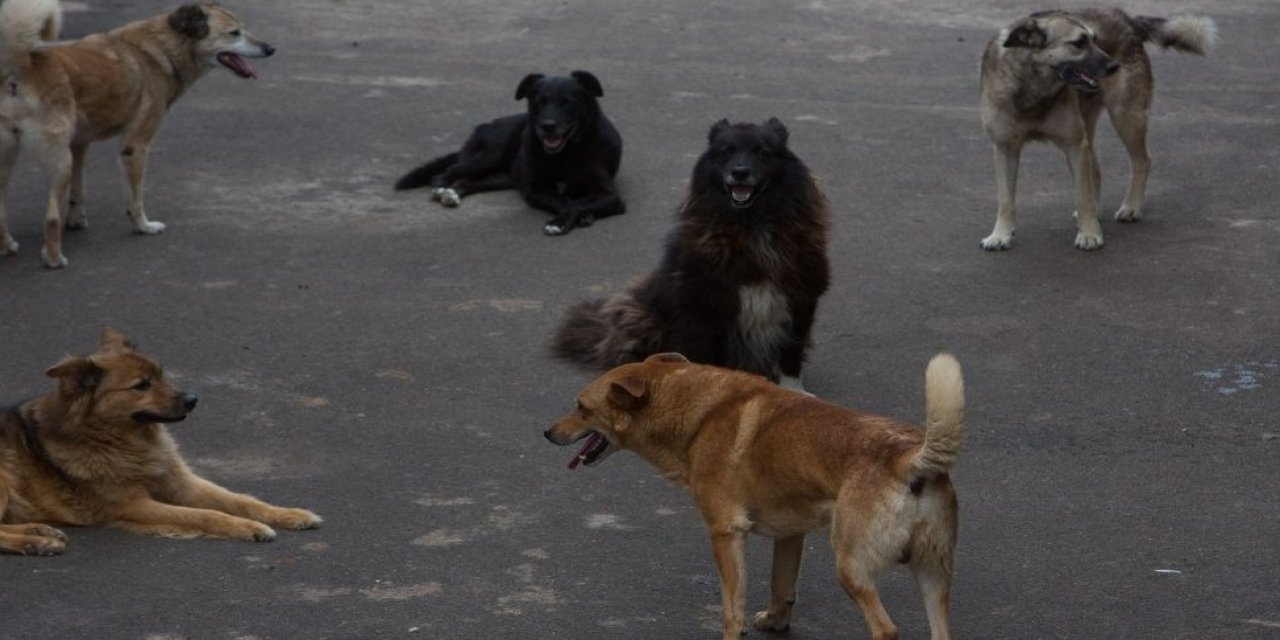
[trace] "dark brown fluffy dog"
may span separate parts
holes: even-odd
[[[51,556],[65,550],[66,535],[43,523],[85,526],[108,525],[139,533],[175,537],[216,537],[268,542],[276,536],[271,526],[293,529],[315,529],[322,520],[310,511],[272,506],[247,495],[233,493],[194,474],[182,459],[164,424],[184,420],[196,404],[196,397],[176,389],[165,380],[160,365],[136,352],[124,335],[107,328],[97,352],[87,357],[69,357],[45,372],[57,381],[54,391],[0,414],[0,541],[0,552]]]
[[[829,526],[840,583],[862,611],[874,640],[897,639],[896,628],[882,607],[875,579],[895,563],[909,566],[924,598],[933,640],[949,639],[948,612],[958,505],[949,475],[963,442],[965,401],[960,365],[945,353],[931,360],[925,376],[927,426],[923,430],[895,420],[837,406],[768,383],[764,378],[720,368],[693,364],[678,354],[657,354],[641,362],[620,366],[602,375],[579,394],[576,409],[558,420],[544,435],[557,445],[586,441],[570,466],[598,464],[615,450],[630,449],[658,468],[665,477],[687,487],[707,526],[721,580],[724,639],[735,640],[745,631],[746,568],[744,550],[748,531],[775,538],[770,605],[754,617],[756,628],[778,632],[789,627],[805,533]]]
[[[829,285],[829,266],[826,254],[828,205],[807,166],[788,148],[788,130],[779,120],[771,119],[761,125],[720,121],[710,129],[707,148],[694,168],[689,192],[658,268],[611,297],[588,301],[570,308],[554,338],[552,352],[561,359],[598,369],[636,361],[658,352],[680,352],[694,362],[738,369],[762,375],[789,388],[803,390],[800,376],[819,299]]]

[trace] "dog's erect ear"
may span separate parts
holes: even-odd
[[[1012,47],[1042,48],[1047,41],[1047,35],[1033,18],[1028,18],[1019,22],[1011,29],[1002,46],[1007,48]]]
[[[46,375],[59,380],[60,388],[62,392],[69,395],[93,389],[100,381],[102,371],[89,358],[69,356],[46,371]]]
[[[644,362],[649,363],[655,362],[666,363],[686,363],[690,362],[686,357],[679,353],[672,352],[668,353],[660,353],[652,355],[645,359]]]
[[[546,76],[544,74],[532,73],[526,76],[518,85],[515,95],[515,100],[520,100],[524,99],[529,95],[533,85]]]
[[[570,76],[579,82],[583,87],[587,89],[590,94],[596,97],[603,97],[604,93],[601,84],[597,78],[589,72],[580,70],[572,71]]]
[[[171,28],[179,33],[195,39],[203,38],[209,34],[210,30],[208,22],[208,15],[201,6],[194,4],[188,4],[179,8],[169,15],[168,21]]]
[[[115,351],[136,350],[136,344],[121,332],[110,327],[106,327],[102,332],[99,346],[102,351]]]
[[[732,127],[728,119],[722,119],[713,125],[708,134],[708,141],[713,142],[721,135]]]
[[[785,146],[789,137],[789,132],[785,125],[776,117],[771,117],[764,125],[765,129],[779,138],[780,142]]]
[[[608,396],[611,403],[626,410],[635,410],[643,406],[647,401],[648,390],[644,380],[633,376],[628,376],[611,382]]]

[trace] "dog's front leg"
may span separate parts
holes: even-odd
[[[569,233],[577,224],[578,211],[572,202],[559,193],[530,189],[525,189],[522,195],[529,205],[540,210],[550,213],[554,216],[552,220],[544,225],[543,230],[544,234],[550,236],[557,236]]]
[[[1011,245],[1016,226],[1016,212],[1015,208],[1017,177],[1020,159],[1021,145],[995,143],[993,147],[994,151],[998,205],[995,225],[990,235],[981,241],[981,247],[988,251],[1009,249]]]
[[[804,535],[785,538],[778,538],[774,540],[771,583],[771,599],[767,610],[756,613],[753,625],[758,629],[768,631],[786,631],[789,627],[793,607],[796,601],[797,591],[796,587],[803,551]]]
[[[721,583],[723,640],[734,640],[746,633],[745,620],[746,572],[745,561],[745,544],[746,532],[734,527],[722,527],[718,529],[713,527],[711,535],[714,556],[717,566]]]
[[[277,527],[289,529],[312,529],[318,527],[323,520],[318,515],[303,509],[278,507],[267,503],[248,495],[232,492],[214,483],[191,474],[182,478],[175,502],[184,506],[215,510],[265,523]]]
[[[1098,174],[1096,159],[1091,143],[1085,138],[1077,144],[1063,144],[1062,149],[1067,155],[1075,182],[1076,218],[1078,230],[1075,240],[1075,248],[1088,251],[1103,248],[1102,230],[1098,219],[1097,206],[1097,189],[1095,185]]]
[[[156,131],[152,130],[133,134],[126,133],[122,139],[120,158],[125,175],[129,198],[128,212],[136,234],[151,235],[162,232],[165,228],[165,224],[157,221],[150,221],[146,215],[143,194],[144,181],[150,141]],[[154,126],[158,126],[158,116]]]
[[[172,505],[156,501],[148,497],[139,497],[124,504],[113,514],[114,519],[108,524],[137,533],[179,538],[204,536],[252,541],[272,541],[275,537],[275,531],[268,526],[259,522],[226,514],[215,510]]]

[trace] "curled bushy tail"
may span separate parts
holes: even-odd
[[[560,359],[593,368],[607,368],[628,362],[638,361],[658,351],[661,344],[661,327],[647,308],[630,293],[642,280],[611,298],[590,300],[570,308],[555,335],[551,346],[552,354]]]
[[[1166,18],[1139,16],[1133,18],[1134,24],[1144,41],[1155,43],[1164,48],[1171,48],[1182,52],[1206,55],[1218,39],[1216,23],[1208,17],[1185,14]]]
[[[947,353],[940,353],[931,360],[927,368],[925,385],[926,407],[925,441],[913,461],[913,471],[920,475],[935,475],[948,472],[955,464],[964,441],[964,426],[965,408],[964,385],[961,367],[955,358]]]
[[[398,190],[405,190],[429,186],[433,178],[447,170],[458,161],[460,154],[456,152],[432,160],[412,170],[397,181],[394,188]]]
[[[11,72],[18,71],[25,63],[27,53],[40,41],[56,40],[60,31],[61,23],[61,11],[57,0],[0,0],[0,69]]]

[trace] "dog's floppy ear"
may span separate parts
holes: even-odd
[[[135,350],[136,344],[121,332],[110,327],[106,327],[102,332],[99,346],[102,351],[113,351]]]
[[[777,117],[771,117],[764,125],[765,129],[778,137],[781,143],[786,146],[789,136],[789,132],[784,124]]]
[[[721,135],[732,127],[728,119],[721,119],[712,126],[708,134],[708,141],[713,142]]]
[[[522,100],[528,96],[534,84],[545,77],[545,74],[532,73],[526,76],[518,85],[515,95],[515,100]]]
[[[1002,46],[1007,48],[1012,47],[1042,48],[1047,41],[1047,34],[1039,26],[1034,18],[1028,18],[1019,22],[1011,29]]]
[[[571,72],[570,76],[579,82],[583,87],[587,89],[590,94],[596,97],[603,97],[604,93],[601,84],[597,78],[589,72],[581,70],[576,70]]]
[[[645,359],[644,362],[649,363],[653,362],[670,363],[686,363],[690,362],[686,357],[679,353],[671,352],[667,353],[660,353],[652,355]]]
[[[203,38],[209,34],[210,30],[208,22],[208,15],[201,6],[194,4],[189,4],[180,7],[169,15],[168,21],[169,25],[174,31],[195,39]]]
[[[648,390],[644,380],[633,376],[628,376],[611,382],[608,394],[609,401],[616,406],[628,410],[638,409],[647,402]]]
[[[64,394],[71,395],[92,389],[96,387],[101,378],[102,370],[88,358],[73,356],[69,356],[47,370],[46,375],[59,381],[60,389]]]

